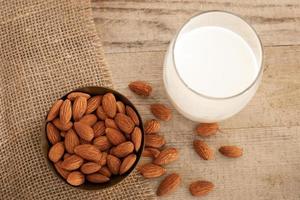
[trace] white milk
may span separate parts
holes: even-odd
[[[203,14],[193,18],[182,28],[177,37],[171,41],[170,45],[165,58],[164,69],[164,81],[166,92],[174,106],[178,111],[186,117],[194,121],[203,122],[217,122],[228,118],[235,114],[245,107],[254,95],[259,85],[262,75],[261,69],[262,57],[262,51],[261,44],[256,34],[250,26],[241,19],[231,14],[216,11]]]
[[[259,70],[254,53],[244,39],[237,34],[227,29],[213,26],[197,28],[178,37],[174,50],[174,58],[176,67],[180,77],[188,87],[197,92],[206,96],[215,97],[229,97],[238,94],[247,88],[255,79]]]

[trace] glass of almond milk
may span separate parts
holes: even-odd
[[[199,122],[217,122],[229,118],[244,108],[254,95],[261,81],[263,64],[263,51],[261,41],[253,28],[241,18],[231,13],[220,11],[209,11],[197,15],[188,20],[181,28],[175,37],[171,42],[165,58],[164,69],[164,84],[168,95],[171,101],[177,110],[187,118]]]

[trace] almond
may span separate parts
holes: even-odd
[[[60,134],[61,137],[65,137],[65,136],[67,132],[65,131],[61,131]]]
[[[160,130],[160,125],[159,121],[156,120],[156,119],[153,119],[146,121],[144,127],[146,135],[147,134],[155,134],[159,132]]]
[[[63,158],[64,160],[72,155],[68,153],[65,153],[63,156]]]
[[[99,106],[96,111],[96,115],[97,115],[99,119],[104,120],[108,117],[107,116],[105,112],[104,111],[102,106]]]
[[[136,152],[138,152],[141,146],[142,140],[142,133],[140,128],[139,127],[135,127],[131,135],[131,141],[133,142],[135,149]]]
[[[107,166],[103,166],[105,167],[101,167],[101,170],[100,168],[99,173],[107,177],[110,177],[111,175],[111,173]]]
[[[91,98],[87,101],[87,105],[86,114],[89,114],[95,111],[100,105],[102,100],[102,96],[98,95],[96,96],[95,96]]]
[[[107,116],[111,118],[114,118],[116,114],[117,108],[115,96],[111,93],[107,93],[103,96],[102,101],[102,107]]]
[[[89,182],[96,183],[104,183],[109,181],[110,179],[110,178],[98,173],[94,173],[94,174],[87,175],[86,177]]]
[[[62,157],[64,153],[64,147],[63,142],[59,142],[55,144],[50,148],[50,149],[48,153],[48,156],[51,161],[55,163],[55,162],[59,161]]]
[[[125,106],[123,102],[119,101],[116,102],[117,106],[117,110],[120,114],[121,113],[125,114]]]
[[[60,132],[59,131],[52,123],[48,122],[46,127],[47,137],[49,141],[51,144],[55,144],[61,140]]]
[[[88,125],[89,126],[94,126],[97,121],[97,116],[93,114],[86,114],[88,115],[84,115],[79,121],[80,122]]]
[[[132,142],[127,141],[127,142],[122,143],[117,146],[114,148],[113,149],[111,153],[112,154],[119,158],[121,158],[125,157],[131,153],[133,152],[134,148],[134,146]]]
[[[114,120],[115,120],[115,121],[117,125],[124,133],[129,134],[132,132],[135,126],[135,125],[132,119],[126,115],[121,113],[117,113],[117,114]]]
[[[80,171],[84,174],[91,174],[96,172],[100,170],[101,167],[102,166],[94,162],[86,162],[88,163],[84,163],[80,168]]]
[[[92,144],[91,141],[87,141],[81,138],[79,138],[80,144]]]
[[[119,129],[114,120],[109,118],[106,118],[105,120],[105,124],[106,128],[113,128],[119,130]]]
[[[137,94],[142,96],[147,97],[151,95],[152,89],[151,85],[146,82],[142,81],[133,81],[135,82],[131,82],[128,86],[130,89],[132,91]]]
[[[219,128],[218,124],[216,123],[202,123],[197,126],[196,131],[200,136],[206,137],[216,134]]]
[[[166,106],[167,105],[161,104],[152,104],[150,108],[153,115],[157,118],[164,121],[168,121],[172,118],[172,114],[171,109]]]
[[[195,196],[204,196],[206,195],[213,190],[214,186],[214,184],[208,181],[198,181],[191,183],[189,187],[189,189],[192,195]]]
[[[73,118],[75,121],[79,121],[80,118],[85,114],[87,106],[87,99],[84,97],[77,97],[74,102],[73,105]]]
[[[143,152],[142,155],[144,157],[146,157],[157,158],[160,153],[160,151],[158,149],[149,147],[146,147]]]
[[[61,169],[61,165],[62,161],[59,161],[55,163],[54,166],[57,172],[65,179],[67,179],[68,176],[70,172],[66,170],[65,171],[62,167]]]
[[[74,186],[78,186],[83,184],[85,180],[85,178],[83,174],[81,172],[77,171],[74,171],[70,173],[67,178],[67,182],[72,185]]]
[[[80,144],[80,143],[79,139],[77,135],[73,129],[71,129],[66,133],[64,142],[66,151],[71,154],[75,153],[74,152],[75,145],[76,146]]]
[[[219,148],[219,152],[225,156],[228,157],[233,158],[237,158],[242,156],[243,154],[243,149],[239,147],[235,146],[223,146]]]
[[[121,164],[119,174],[120,172],[120,176],[121,175],[127,172],[134,164],[136,160],[136,156],[135,154],[131,154],[126,157],[124,159]]]
[[[139,118],[137,114],[133,108],[127,105],[126,108],[126,113],[132,120],[136,126],[139,126]]]
[[[139,171],[143,177],[147,178],[151,179],[149,178],[154,178],[162,176],[164,173],[165,175],[166,169],[158,165],[150,163],[149,163],[147,164],[142,165],[139,169]]]
[[[48,111],[47,121],[51,121],[57,117],[59,113],[61,105],[62,105],[63,102],[64,101],[60,99],[58,100],[54,103],[50,109],[49,113]]]
[[[120,167],[121,163],[120,159],[112,155],[108,155],[107,158],[107,165],[109,169],[112,174],[117,175],[119,172]]]
[[[106,130],[105,123],[103,121],[99,121],[93,126],[94,136],[94,137],[98,137],[105,134],[105,128]]]
[[[112,144],[111,144],[106,136],[100,136],[98,137],[93,140],[93,144],[98,148],[99,148],[100,151],[105,151],[109,149],[110,147],[111,149]]]
[[[61,167],[66,170],[70,171],[78,169],[83,164],[84,160],[80,157],[76,155],[72,155],[68,157],[62,162]]]
[[[126,141],[126,139],[123,134],[119,131],[115,129],[110,128],[106,128],[105,131],[106,135],[108,139],[113,145],[117,145],[122,143]]]
[[[62,123],[63,124],[68,124],[70,121],[72,116],[72,112],[71,101],[67,99],[62,103],[62,104],[60,108],[60,120]]]
[[[175,173],[168,175],[160,184],[157,190],[157,194],[158,196],[162,196],[167,195],[173,192],[177,189],[180,184],[181,180],[180,176],[176,173]]]
[[[106,165],[107,161],[107,154],[108,156],[107,152],[103,152],[102,155],[102,156],[99,162],[97,163],[102,166]]]
[[[94,137],[94,133],[93,129],[89,126],[83,123],[79,122],[75,122],[74,125],[75,130],[79,136],[83,139],[87,141],[92,141],[92,140]]]
[[[194,140],[194,143],[193,143],[195,151],[196,151],[199,156],[205,160],[212,160],[214,156],[214,154],[211,148],[204,142],[200,140]]]
[[[83,144],[75,147],[74,150],[75,154],[76,154],[86,160],[97,162],[101,159],[101,152],[98,148],[93,145],[89,144]]]
[[[67,97],[67,99],[72,100],[70,101],[74,101],[77,97],[85,97],[87,99],[91,98],[90,97],[90,95],[86,93],[80,92],[74,92],[70,93]]]
[[[161,165],[165,165],[170,163],[178,159],[179,155],[179,154],[176,148],[168,148],[164,150],[160,152],[160,153],[155,159],[153,162],[154,164]]]
[[[66,124],[64,124],[59,120],[61,119],[57,118],[52,121],[52,122],[59,130],[63,131],[67,131],[72,128],[73,124],[71,121]]]
[[[165,140],[163,136],[157,135],[145,135],[145,146],[148,147],[160,148],[161,147],[164,145],[165,145]]]

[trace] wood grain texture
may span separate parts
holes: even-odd
[[[161,133],[166,138],[168,146],[174,146],[180,150],[180,160],[167,166],[168,172],[177,172],[181,174],[183,182],[179,190],[173,194],[161,199],[193,199],[188,190],[189,183],[198,179],[208,180],[214,182],[216,186],[215,191],[202,199],[217,200],[221,199],[226,200],[300,200],[300,194],[300,67],[300,0],[208,0],[204,1],[196,0],[99,0],[93,2],[93,14],[95,19],[97,30],[101,33],[107,59],[112,71],[115,88],[132,100],[145,120],[153,117],[149,110],[149,104],[158,102],[170,104],[165,93],[162,80],[162,71],[164,56],[170,40],[183,22],[196,13],[208,10],[225,10],[233,12],[243,17],[252,24],[259,34],[264,44],[264,74],[262,83],[257,94],[245,109],[232,118],[221,123],[221,132],[216,135],[205,140],[216,152],[216,158],[212,161],[204,161],[199,158],[192,148],[192,142],[196,137],[194,130],[196,124],[184,118],[173,108],[174,119],[169,122],[162,122]],[[154,87],[153,95],[149,98],[141,98],[132,93],[127,87],[128,83],[133,80],[144,80],[150,82]],[[216,150],[222,145],[237,145],[244,148],[244,156],[239,159],[228,159],[220,155]],[[160,179],[150,180],[154,190],[158,187]]]

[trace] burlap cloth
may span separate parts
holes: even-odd
[[[50,1],[40,0],[9,0],[0,2],[0,142],[0,200],[17,199],[153,199],[153,193],[145,181],[135,173],[113,188],[102,191],[82,191],[65,184],[49,170],[43,157],[40,140],[41,128],[46,113],[53,101],[74,88],[91,85],[112,86],[110,74],[107,68],[99,39],[96,33],[91,14],[90,2],[86,0],[75,1],[59,0]]]

